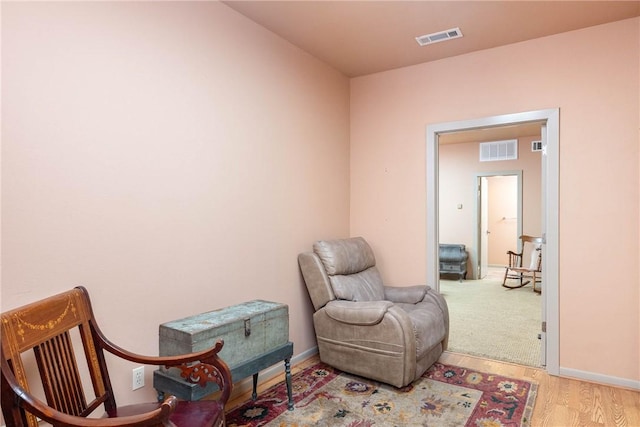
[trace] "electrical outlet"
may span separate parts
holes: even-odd
[[[136,390],[140,388],[144,387],[144,366],[139,366],[141,367],[135,368],[133,369],[132,386],[132,390]]]

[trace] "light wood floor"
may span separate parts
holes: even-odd
[[[576,426],[611,426],[640,427],[640,392],[598,384],[548,375],[544,370],[532,367],[490,360],[462,354],[445,352],[438,361],[442,363],[465,367],[495,374],[537,382],[539,386],[531,426],[567,427]],[[250,391],[232,397],[227,408],[232,409],[250,399]],[[304,368],[319,361],[317,355],[292,366],[292,374]],[[283,374],[259,384],[258,392],[284,380]]]

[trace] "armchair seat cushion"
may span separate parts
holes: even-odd
[[[177,426],[185,426],[214,427],[223,425],[224,415],[224,408],[220,401],[213,400],[204,400],[200,401],[179,401],[173,413],[172,411],[169,420]],[[105,414],[108,418],[138,415],[150,412],[160,407],[161,403],[147,403],[135,404],[119,407],[118,406],[117,411]]]

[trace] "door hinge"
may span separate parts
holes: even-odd
[[[541,327],[542,332],[546,333],[547,326],[547,322],[545,321],[543,321]]]

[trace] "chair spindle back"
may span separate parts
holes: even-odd
[[[68,291],[2,314],[1,320],[2,342],[2,356],[9,364],[19,385],[28,391],[36,387],[30,387],[30,381],[34,381],[35,375],[29,373],[26,369],[34,369],[32,364],[24,364],[31,351],[34,357],[47,404],[59,411],[71,415],[86,416],[102,404],[115,407],[115,402],[108,377],[102,349],[95,345],[91,328],[93,316],[89,301],[78,288]],[[95,398],[87,403],[87,391],[83,384],[77,357],[82,352],[86,357],[86,365],[88,369]],[[21,417],[28,427],[38,427],[36,417],[21,410]],[[5,399],[11,399],[10,393],[3,393],[3,409],[11,406]],[[78,334],[83,347],[75,352],[74,343]],[[5,420],[16,414],[5,413]]]

